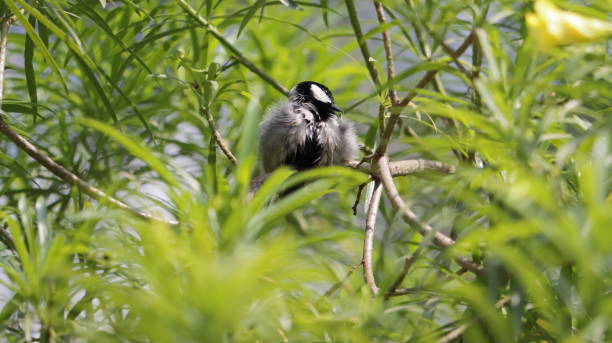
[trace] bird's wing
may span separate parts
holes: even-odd
[[[303,110],[288,103],[283,103],[271,109],[260,126],[260,155],[262,159],[265,172],[271,172],[285,162],[287,158],[290,154],[294,154],[298,147],[304,144],[306,131],[305,129],[309,115],[312,116],[312,113]]]

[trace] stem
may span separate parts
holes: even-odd
[[[223,45],[227,49],[233,54],[238,61],[277,90],[287,96],[289,95],[289,91],[273,78],[264,71],[258,67],[251,61],[237,48],[222,35],[217,28],[204,18],[198,14],[199,13],[184,0],[178,0],[180,6],[194,19],[198,22]]]
[[[363,262],[360,262],[360,263],[350,268],[349,270],[343,279],[337,282],[328,290],[324,293],[323,297],[326,297],[331,295],[342,286],[342,285],[352,274],[355,270],[363,264]]]
[[[345,2],[348,12],[351,24],[353,28],[354,33],[357,39],[360,50],[365,63],[371,78],[378,89],[380,86],[380,81],[367,45],[362,32],[358,16],[356,10],[355,5],[353,0],[345,0]]]
[[[408,94],[394,109],[389,120],[385,126],[385,130],[381,138],[380,144],[375,152],[375,156],[381,156],[386,153],[387,148],[395,126],[397,123],[403,107],[407,106],[414,97],[418,94],[416,90],[425,87],[434,77],[437,74],[438,70],[432,70],[427,72],[415,87],[413,91]],[[463,43],[452,55],[461,56],[470,45],[474,39],[475,34],[472,31],[469,36],[465,39]]]
[[[414,159],[408,160],[393,161],[389,162],[389,170],[392,176],[405,176],[419,172],[432,171],[448,174],[456,173],[455,167],[439,161],[420,159]],[[376,178],[381,178],[381,176],[376,168],[367,163],[361,163],[361,161],[350,161],[345,165],[371,175]]]
[[[387,29],[382,31],[383,41],[387,65],[387,82],[389,82],[395,78],[395,69],[392,45],[389,33]],[[375,7],[379,23],[383,26],[386,22],[383,5],[380,1],[375,1]],[[389,89],[389,96],[392,104],[395,105],[397,104],[399,100],[397,92],[394,87],[391,86]]]
[[[404,265],[402,271],[393,283],[389,288],[385,295],[385,299],[387,299],[393,294],[394,294],[403,281],[407,275],[410,269],[419,256],[421,249],[416,249],[412,255],[404,259]]]
[[[443,162],[423,159],[414,159],[408,160],[392,161],[388,163],[390,174],[391,172],[392,177],[410,175],[416,173],[430,171],[447,174],[455,174],[456,168]],[[380,179],[380,175],[377,169],[373,167],[369,164],[362,161],[349,161],[344,164],[345,166],[362,172],[371,175],[373,178]],[[250,186],[249,196],[252,196],[263,184],[267,179],[270,174],[263,174],[251,179]]]
[[[225,155],[230,161],[234,166],[237,162],[235,155],[231,151],[226,142],[221,135],[215,123],[214,119],[210,110],[201,105],[201,110],[206,118],[209,124],[211,130],[213,134],[215,140],[217,144]]]

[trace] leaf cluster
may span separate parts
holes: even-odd
[[[373,3],[366,1],[207,1],[6,0],[0,3],[0,18],[14,17],[9,36],[1,119],[64,167],[136,209],[180,222],[173,226],[143,219],[114,207],[108,201],[91,199],[78,188],[59,179],[2,135],[0,144],[0,342],[437,342],[604,342],[612,340],[612,176],[612,104],[609,41],[597,41],[538,52],[523,22],[531,2],[381,0],[388,22],[378,23]],[[284,99],[287,90],[301,80],[315,80],[328,86],[346,112],[343,117],[356,123],[364,149],[376,149],[388,117],[397,111],[388,99],[392,89],[402,96],[417,92],[408,106],[403,107],[389,147],[391,159],[427,158],[458,166],[452,175],[425,173],[394,178],[401,195],[420,219],[457,241],[451,249],[441,249],[404,222],[388,200],[381,201],[374,247],[374,270],[382,295],[371,296],[358,268],[362,256],[364,213],[353,217],[351,209],[358,185],[368,181],[368,175],[343,167],[322,168],[298,174],[286,168],[275,171],[248,202],[250,180],[260,173],[257,154],[258,125],[267,108]],[[558,2],[560,6],[605,19],[612,9],[604,0],[589,3]],[[479,276],[464,272],[452,258],[466,255],[485,267]],[[387,80],[383,32],[391,37],[396,76]],[[452,54],[470,34],[475,38],[463,56]],[[220,150],[217,132],[235,155],[235,164]],[[421,78],[431,69],[438,72],[424,88],[414,89]],[[281,198],[275,194],[305,183],[304,187]],[[397,285],[406,257],[413,263]],[[360,38],[351,20],[356,20],[363,32]],[[362,44],[367,44],[369,57],[364,62]]]

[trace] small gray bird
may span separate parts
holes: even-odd
[[[288,101],[280,104],[270,110],[260,126],[260,154],[262,158],[265,172],[268,173],[282,165],[290,166],[300,171],[319,166],[340,165],[349,160],[353,159],[358,149],[357,137],[351,124],[341,120],[335,114],[342,111],[334,102],[333,96],[326,86],[312,81],[304,81],[296,85],[291,91]]]

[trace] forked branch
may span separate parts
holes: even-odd
[[[446,235],[433,229],[429,224],[421,222],[414,213],[407,205],[400,196],[389,169],[388,157],[384,155],[374,161],[375,167],[386,192],[395,210],[399,212],[406,223],[416,228],[419,233],[425,236],[432,235],[434,245],[443,248],[449,248],[453,246],[455,241]],[[482,270],[482,266],[475,263],[464,257],[455,257],[456,262],[464,268],[474,273],[479,274]]]
[[[380,181],[375,181],[373,194],[367,212],[365,235],[364,241],[362,262],[364,266],[364,277],[370,290],[373,295],[378,295],[379,289],[375,280],[372,264],[373,244],[374,239],[376,218],[378,213],[379,204],[382,193],[382,186]]]
[[[404,99],[393,107],[391,116],[385,125],[383,134],[382,134],[380,143],[374,154],[376,156],[381,156],[386,153],[389,142],[394,129],[399,119],[403,107],[407,106],[417,94],[417,89],[423,88],[434,78],[438,71],[437,69],[427,72],[410,93],[404,97]],[[475,33],[471,32],[458,49],[451,55],[456,58],[464,53],[474,40]]]

